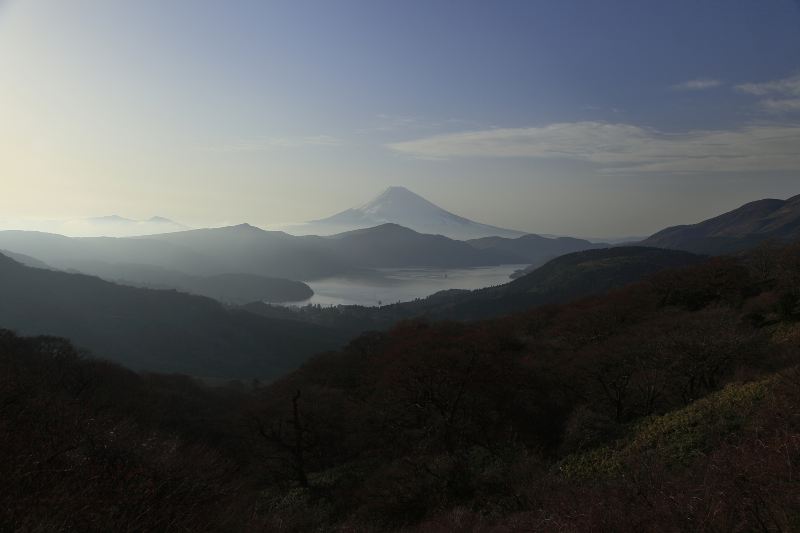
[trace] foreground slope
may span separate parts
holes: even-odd
[[[251,384],[212,389],[178,376],[138,375],[105,362],[82,359],[68,342],[50,337],[23,339],[0,329],[0,522],[13,530],[362,531],[617,531],[623,533],[673,531],[795,531],[800,513],[799,486],[795,467],[800,460],[800,393],[797,355],[800,351],[800,246],[731,258],[715,258],[687,268],[671,269],[609,294],[474,323],[410,321],[385,332],[363,335],[342,350],[315,357],[297,371],[270,385]]]
[[[303,529],[550,531],[667,531],[794,530],[800,508],[798,480],[793,467],[800,458],[798,412],[800,401],[796,367],[800,348],[800,295],[796,285],[799,248],[773,252],[765,262],[719,257],[691,267],[663,271],[643,281],[606,295],[478,323],[409,321],[385,333],[365,335],[340,352],[322,355],[263,392],[262,428],[275,428],[293,412],[301,425],[302,463],[284,446],[297,432],[276,430],[264,442],[275,454],[275,486],[266,496],[277,511],[273,524]],[[278,479],[295,489],[287,499]]]
[[[83,358],[67,340],[50,337],[22,338],[0,328],[0,490],[0,522],[4,531],[70,531],[93,532],[128,531],[245,531],[253,502],[250,479],[241,475],[242,461],[234,462],[236,444],[244,435],[237,433],[243,395],[235,390],[212,390],[182,376],[140,375],[111,363]]]
[[[172,291],[142,289],[113,284],[94,277],[26,267],[4,256],[0,256],[0,326],[27,334],[46,334],[67,337],[81,347],[137,370],[172,372],[211,377],[273,378],[291,369],[313,354],[339,345],[344,339],[334,332],[323,327],[291,321],[268,319],[241,311],[229,310],[214,300]]]

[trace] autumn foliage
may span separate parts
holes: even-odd
[[[0,337],[0,453],[0,519],[24,529],[121,530],[411,531],[788,531],[800,529],[800,483],[797,470],[800,449],[800,246],[761,248],[743,256],[714,259],[697,266],[667,271],[608,294],[479,322],[405,321],[387,332],[361,335],[341,351],[320,355],[279,382],[211,388],[177,376],[142,376],[80,356],[68,343],[50,338],[22,339],[5,332]]]

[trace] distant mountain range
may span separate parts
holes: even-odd
[[[171,288],[215,298],[227,303],[240,304],[252,301],[300,301],[312,295],[309,286],[298,282],[345,275],[360,275],[371,269],[417,267],[458,268],[511,264],[530,265],[518,273],[517,277],[531,272],[549,260],[569,253],[606,248],[611,245],[567,237],[553,238],[530,234],[513,237],[492,236],[466,240],[455,240],[440,234],[421,233],[395,223],[385,223],[377,226],[325,236],[296,236],[283,232],[263,230],[247,224],[218,228],[190,230],[131,237],[72,237],[32,231],[0,231],[0,247],[26,265],[96,275],[106,280],[152,288]],[[786,241],[800,238],[800,196],[784,200],[760,200],[698,224],[668,228],[644,240],[641,245],[712,255],[744,250],[766,240]],[[437,208],[404,188],[391,188],[363,211],[389,213],[387,206],[395,206],[398,217],[410,205],[417,205],[420,216]],[[115,216],[95,219],[93,223],[114,225],[131,223]],[[156,220],[156,224],[170,225],[170,221]]]
[[[35,258],[61,270],[71,269],[116,280],[127,280],[144,283],[163,283],[163,269],[193,276],[209,276],[234,273],[303,280],[357,273],[365,268],[430,267],[456,268],[527,263],[527,259],[503,250],[476,248],[467,243],[436,235],[427,235],[393,224],[349,232],[329,237],[309,236],[293,236],[282,232],[266,231],[243,223],[243,225],[127,238],[73,238],[37,232],[11,231],[0,232],[0,248]]]
[[[135,220],[115,215],[77,219],[28,221],[24,222],[6,222],[0,221],[0,229],[7,230],[12,229],[19,230],[38,231],[76,237],[122,237],[181,231],[190,229],[184,225],[161,216],[155,216],[145,220]]]
[[[443,235],[453,239],[462,240],[493,236],[510,237],[521,237],[525,232],[493,226],[476,222],[452,213],[441,208],[404,187],[394,186],[388,188],[372,200],[361,206],[348,209],[333,216],[286,228],[288,232],[298,234],[330,235],[353,230],[367,228],[389,223],[400,225],[424,234]]]
[[[642,245],[690,251],[695,253],[714,254],[724,254],[752,248],[760,243],[771,240],[783,242],[800,239],[800,195],[785,200],[767,199],[751,202],[731,211],[696,224],[675,226],[658,232],[643,241]]]

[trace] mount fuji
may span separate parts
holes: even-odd
[[[389,223],[397,224],[421,233],[443,235],[454,239],[463,240],[494,236],[514,238],[527,234],[523,232],[479,223],[457,215],[443,209],[404,187],[394,186],[388,188],[372,200],[361,206],[348,209],[330,217],[312,221],[286,229],[289,233],[304,234],[329,235],[359,229],[367,228]]]

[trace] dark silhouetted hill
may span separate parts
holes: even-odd
[[[332,252],[351,259],[356,265],[364,267],[395,267],[418,266],[443,267],[461,267],[484,266],[525,262],[519,256],[505,251],[489,249],[485,250],[471,246],[466,243],[438,235],[422,234],[397,224],[385,224],[372,228],[351,231],[329,237]]]
[[[155,266],[135,264],[113,264],[96,262],[89,267],[90,273],[109,281],[131,286],[160,289],[175,289],[185,292],[209,297],[230,304],[242,304],[256,300],[279,303],[284,302],[297,302],[309,299],[313,294],[313,290],[303,282],[267,277],[254,274],[220,274],[208,276],[191,275]]]
[[[751,202],[729,212],[696,224],[677,226],[665,229],[642,241],[641,245],[684,250],[696,253],[715,255],[735,252],[752,248],[765,241],[789,242],[800,238],[800,195],[786,200],[768,199]]]
[[[515,238],[489,237],[466,241],[472,246],[480,249],[487,250],[501,251],[523,259],[529,266],[531,270],[558,256],[574,252],[590,249],[606,248],[610,245],[603,243],[594,243],[586,240],[569,237],[559,237],[551,238],[530,234]]]
[[[0,254],[10,258],[17,262],[30,267],[42,269],[46,269],[53,270],[50,266],[43,262],[33,257],[23,254],[8,251],[8,250],[0,250]]]

